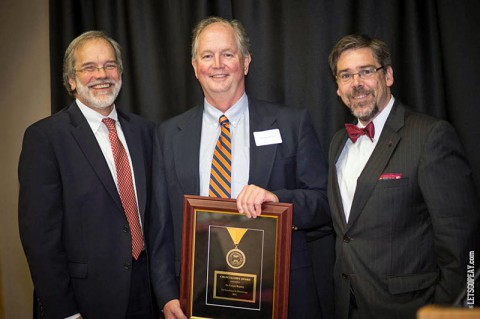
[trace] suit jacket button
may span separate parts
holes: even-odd
[[[292,231],[297,231],[298,230],[298,226],[294,225],[292,227]]]
[[[129,226],[127,225],[126,224],[123,228],[123,232],[128,233],[129,231]]]
[[[351,241],[351,238],[345,235],[343,238],[343,242],[348,243]]]
[[[125,262],[124,267],[126,270],[130,270],[131,268],[131,262]]]
[[[344,273],[341,274],[343,275],[341,275],[343,279],[347,279],[348,277],[348,275]]]

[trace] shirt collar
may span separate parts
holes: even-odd
[[[107,118],[91,108],[82,103],[80,100],[76,99],[76,102],[80,110],[85,117],[87,121],[94,133],[99,129],[99,128],[104,126],[102,119]],[[118,124],[118,114],[116,110],[115,106],[114,106],[112,111],[107,117],[114,119]]]
[[[230,123],[233,127],[237,127],[238,124],[244,115],[248,107],[248,98],[245,92],[240,99],[234,104],[224,113],[219,110],[210,104],[204,98],[204,114],[206,118],[211,125],[219,126],[219,118],[223,113],[227,117]]]
[[[376,130],[374,139],[378,140],[381,133],[393,106],[395,99],[392,95],[390,100],[386,107],[381,111],[373,121]]]

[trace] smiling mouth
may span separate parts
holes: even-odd
[[[109,88],[114,84],[110,83],[100,83],[102,84],[98,84],[90,86],[91,88],[96,89],[104,89]]]
[[[352,98],[354,100],[359,100],[367,98],[370,94],[368,93],[361,93],[363,94],[353,95]]]
[[[227,74],[214,74],[216,75],[211,75],[210,78],[219,79],[224,78],[228,76]]]

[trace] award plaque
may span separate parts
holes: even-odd
[[[182,309],[188,318],[226,318],[230,319],[241,318],[287,318],[293,204],[267,203],[262,206],[262,214],[256,218],[249,218],[237,211],[236,200],[185,195],[184,201],[180,295]]]

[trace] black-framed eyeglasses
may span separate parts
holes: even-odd
[[[119,65],[115,62],[108,62],[102,66],[90,65],[83,66],[83,67],[77,70],[74,71],[86,74],[92,74],[103,69],[105,71],[115,71],[119,69]]]
[[[385,67],[381,66],[377,68],[373,67],[369,67],[363,68],[356,73],[344,72],[340,72],[336,77],[337,81],[344,83],[347,83],[353,80],[355,75],[357,75],[362,79],[367,79],[373,76],[378,71]]]

